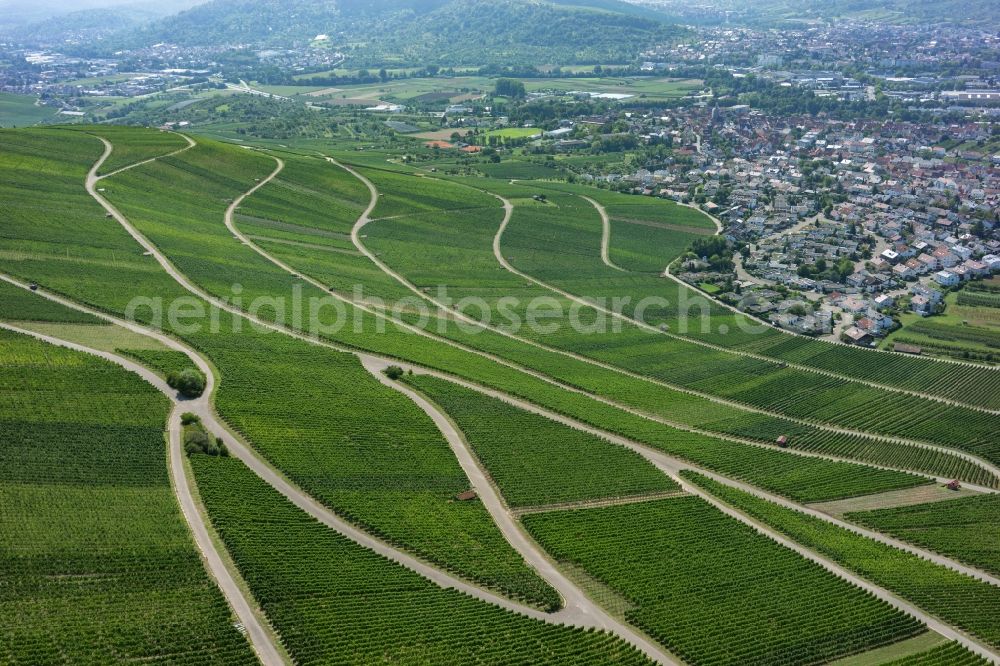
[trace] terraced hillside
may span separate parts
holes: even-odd
[[[995,371],[800,340],[769,329],[756,335],[737,328],[734,316],[658,275],[692,238],[716,233],[711,221],[689,208],[564,183],[441,178],[379,155],[322,154],[246,146],[139,128],[80,127],[0,131],[0,363],[7,363],[0,412],[8,474],[3,575],[17,592],[0,623],[0,661],[13,663],[163,661],[338,663],[834,663],[968,663],[1000,657],[994,628],[997,579],[989,544],[961,538],[963,530],[992,529],[990,508],[999,486]],[[173,425],[187,409],[231,457],[191,453],[170,485],[163,436],[170,398]],[[101,574],[99,594],[79,582],[115,567],[123,553],[167,564],[130,591]],[[894,497],[952,479],[965,483],[978,497],[893,510]],[[187,486],[199,509],[187,526],[212,545],[209,578],[176,511]],[[881,511],[840,520],[806,504],[861,496]],[[76,611],[49,619],[71,598],[144,610],[111,616]],[[704,307],[711,331],[681,330],[678,299]],[[162,381],[186,370],[204,374],[204,393],[182,396]],[[115,617],[129,645],[89,628]],[[243,609],[257,619],[246,640],[231,625]],[[642,325],[636,303],[674,290],[665,303],[653,302]],[[628,298],[619,310],[583,298]]]

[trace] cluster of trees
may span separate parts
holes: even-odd
[[[854,273],[855,264],[850,258],[842,257],[836,262],[831,264],[824,258],[818,258],[815,264],[802,264],[798,267],[797,272],[799,276],[837,282],[844,282],[850,275]]]
[[[195,414],[188,412],[181,415],[183,430],[183,442],[185,453],[189,456],[196,453],[201,453],[212,456],[229,457],[229,451],[221,437],[214,437],[206,430],[199,417]]]
[[[732,271],[734,267],[732,259],[733,246],[724,236],[707,236],[697,238],[693,240],[686,255],[687,258],[695,258],[707,262],[712,270],[721,272]]]
[[[526,92],[524,83],[518,80],[509,78],[499,78],[496,83],[494,93],[495,95],[514,99],[520,99],[526,97]]]

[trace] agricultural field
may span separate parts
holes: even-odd
[[[164,428],[169,404],[159,392],[119,367],[95,357],[42,343],[22,335],[0,330],[0,493],[0,634],[0,662],[16,664],[102,664],[131,661],[167,661],[194,664],[245,664],[254,659],[248,643],[232,625],[229,607],[204,568],[177,505],[168,479]]]
[[[509,139],[528,138],[540,136],[542,131],[540,128],[528,127],[513,127],[507,128],[492,130],[485,135],[488,137],[499,137],[503,139]]]
[[[340,663],[363,664],[384,660],[409,663],[459,664],[478,663],[625,664],[644,664],[649,662],[633,648],[606,634],[545,624],[474,599],[454,590],[439,588],[418,575],[345,539],[302,513],[235,460],[198,455],[191,459],[196,479],[211,520],[271,621],[285,640],[289,652],[298,663]],[[268,516],[267,522],[258,519],[261,512]]]
[[[524,79],[526,90],[547,92],[551,91],[562,92],[580,91],[601,94],[626,95],[648,99],[669,99],[676,98],[701,89],[703,82],[696,80],[681,80],[658,77],[596,77],[592,78],[546,79]]]
[[[58,117],[57,110],[52,107],[37,105],[38,99],[33,96],[8,93],[0,93],[0,128],[25,127],[45,122],[54,122]]]
[[[621,506],[535,514],[523,517],[526,527],[558,561],[582,567],[587,573],[623,596],[632,606],[626,617],[688,663],[738,664],[775,662],[812,663],[827,661],[910,637],[924,630],[918,622],[719,512],[699,498],[685,497]]]
[[[986,494],[951,500],[864,512],[856,512],[845,514],[847,519],[951,557],[996,574],[1000,574],[1000,498],[993,494]]]
[[[411,375],[404,380],[442,408],[455,422],[511,507],[552,504],[638,495],[679,489],[677,485],[636,454],[585,433],[429,375]]]
[[[98,175],[103,175],[134,164],[179,150],[187,146],[187,141],[181,136],[172,132],[156,131],[126,127],[109,126],[101,129],[99,135],[109,140],[114,147],[111,154],[101,167]]]
[[[760,520],[805,546],[829,557],[841,565],[868,580],[883,586],[922,609],[965,631],[993,647],[1000,645],[1000,588],[954,571],[920,557],[856,534],[826,521],[780,506],[699,475],[692,474],[687,477],[723,501]]]

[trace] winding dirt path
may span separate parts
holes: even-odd
[[[181,440],[181,411],[191,411],[199,401],[187,401],[157,375],[143,366],[117,354],[98,350],[9,324],[0,322],[0,328],[23,334],[53,345],[100,357],[138,375],[169,398],[173,405],[166,425],[169,437],[168,460],[171,483],[182,514],[190,529],[195,543],[209,572],[247,633],[252,647],[264,666],[280,666],[289,662],[279,647],[280,643],[273,629],[258,619],[266,616],[252,597],[244,596],[242,585],[236,582],[240,572],[228,568],[209,534],[209,528],[203,520],[200,504],[192,494],[184,467],[184,456]]]
[[[96,176],[97,180],[101,180],[123,172],[152,162],[162,158],[174,156],[189,150],[197,145],[195,141],[189,136],[175,132],[169,132],[183,138],[187,143],[187,145],[177,150],[134,163],[120,168],[114,171]]]
[[[725,353],[751,358],[772,364],[785,366],[879,389],[927,399],[933,401],[992,414],[1000,415],[1000,410],[994,410],[953,400],[930,394],[877,383],[809,366],[777,360],[769,357],[740,350],[736,350],[709,342],[669,332],[619,312],[607,308],[536,278],[513,267],[504,257],[500,248],[500,242],[510,220],[510,215],[506,215],[494,238],[493,246],[495,258],[505,269],[538,286],[560,295],[578,304],[594,308],[610,316],[636,326],[644,330]],[[506,199],[496,194],[492,194],[504,201],[505,209],[513,210],[512,204]]]
[[[184,410],[197,414],[211,431],[222,436],[230,452],[294,504],[324,524],[354,541],[422,575],[443,587],[456,589],[484,601],[530,617],[552,623],[560,622],[555,615],[543,612],[482,589],[444,572],[373,537],[336,516],[331,510],[315,501],[262,459],[215,414],[213,403],[218,380],[207,360],[191,347],[161,332],[80,304],[39,288],[32,292],[39,296],[81,312],[88,313],[109,323],[124,327],[135,333],[148,336],[185,355],[206,375],[206,388],[201,398],[183,401]],[[132,361],[106,352],[94,350],[69,342],[58,340],[60,344],[101,356],[135,371],[162,390],[169,391],[171,396],[177,396],[156,374]],[[1,274],[0,279],[28,291],[28,284]],[[361,360],[371,363],[388,365],[392,361],[361,355]],[[19,328],[0,322],[0,326],[21,332]],[[30,330],[25,333],[38,337],[43,335]]]
[[[580,197],[587,201],[596,209],[600,216],[602,221],[602,232],[600,250],[600,256],[603,263],[610,268],[622,272],[629,272],[624,268],[619,266],[612,261],[610,257],[610,249],[611,225],[610,218],[604,206],[592,198],[581,194]]]

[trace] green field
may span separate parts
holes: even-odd
[[[699,498],[685,497],[614,507],[535,514],[524,517],[526,527],[558,561],[582,567],[587,573],[623,596],[632,606],[625,616],[689,664],[819,663],[907,638],[923,630],[919,623],[718,511]]]
[[[926,354],[956,359],[995,363],[1000,361],[1000,294],[986,290],[991,281],[969,283],[961,291],[948,293],[944,299],[946,306],[944,314],[926,318],[912,313],[904,314],[901,318],[903,327],[889,335],[882,343],[882,348],[891,348],[895,341],[918,345]]]
[[[1000,574],[1000,497],[992,494],[987,494],[952,500],[865,512],[845,514],[847,519],[870,527],[951,557],[996,574]]]
[[[195,476],[212,522],[297,663],[373,663],[378,661],[436,664],[503,663],[594,664],[648,664],[635,649],[606,634],[545,624],[479,601],[451,589],[441,589],[420,576],[357,545],[308,517],[248,471],[238,460],[197,455],[192,460]],[[269,519],[259,520],[261,512]]]
[[[702,83],[697,80],[680,80],[650,76],[648,77],[627,77],[623,78],[611,77],[552,79],[524,79],[525,86],[528,91],[558,91],[562,92],[577,91],[600,93],[623,94],[652,99],[669,99],[684,96],[690,92],[701,90]]]
[[[542,135],[542,131],[540,128],[530,127],[512,127],[500,129],[492,130],[485,135],[488,137],[494,136],[504,138],[511,138],[515,139],[522,138],[528,138]]]
[[[877,542],[825,521],[769,502],[693,473],[688,478],[727,503],[760,520],[805,546],[823,554],[864,578],[890,590],[924,610],[964,630],[994,647],[1000,646],[1000,588],[956,572],[917,556]]]
[[[10,93],[0,93],[0,128],[23,127],[34,125],[43,122],[53,122],[57,117],[57,110],[52,107],[37,105],[37,97]]]
[[[428,375],[414,375],[406,378],[406,382],[424,393],[453,419],[497,485],[509,506],[518,507],[620,497],[678,489],[677,485],[636,454],[591,435],[517,408],[498,400]]]

